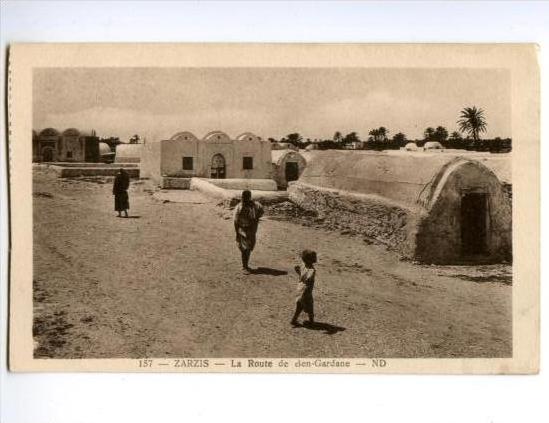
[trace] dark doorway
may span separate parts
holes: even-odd
[[[53,160],[53,150],[50,148],[45,148],[42,153],[42,160],[45,162],[52,162]]]
[[[487,194],[479,193],[470,193],[463,196],[461,202],[461,229],[462,251],[463,255],[467,256],[485,253],[487,246],[486,240],[487,234]]]
[[[85,162],[100,162],[99,144],[98,140],[91,137],[85,139],[81,138],[81,143],[84,142],[84,152],[85,150],[84,158]]]
[[[298,180],[299,174],[299,167],[297,162],[286,162],[285,169],[285,177],[287,182]]]
[[[226,176],[226,166],[224,157],[220,154],[216,154],[212,157],[211,168],[211,178],[216,179],[224,179]]]

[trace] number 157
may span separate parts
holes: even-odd
[[[152,367],[152,364],[153,360],[151,359],[143,359],[139,360],[139,367],[143,367],[141,368],[148,367]]]

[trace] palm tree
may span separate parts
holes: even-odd
[[[389,131],[384,127],[380,127],[378,130],[378,135],[379,133],[380,138],[382,141],[386,141],[387,139],[387,135]]]
[[[461,140],[462,138],[461,134],[459,132],[455,131],[450,135],[450,140]]]
[[[424,138],[427,142],[428,141],[432,140],[435,133],[435,129],[431,127],[429,127],[425,129],[424,134]]]
[[[407,140],[406,135],[401,132],[399,132],[393,136],[393,142],[394,142],[400,145],[404,146]]]
[[[333,137],[333,141],[337,143],[340,143],[342,141],[343,137],[340,131],[336,131]]]
[[[438,126],[435,130],[434,134],[433,134],[436,141],[443,142],[448,138],[448,133],[447,129],[441,126]]]
[[[369,136],[370,134],[373,138],[373,141],[378,141],[379,139],[379,130],[377,129],[373,129],[369,131]]]
[[[457,122],[459,126],[460,131],[467,133],[472,136],[474,141],[479,141],[479,133],[486,131],[487,124],[484,116],[484,112],[482,109],[478,109],[474,106],[475,107],[468,107],[464,108],[461,112],[460,118]]]

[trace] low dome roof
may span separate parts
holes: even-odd
[[[436,141],[429,141],[424,144],[424,149],[443,149],[443,147],[440,142]]]
[[[99,154],[101,155],[114,154],[114,152],[112,152],[110,146],[106,143],[101,142],[97,145],[99,145]]]
[[[236,137],[236,140],[245,141],[261,141],[261,138],[254,134],[250,132],[244,132]]]
[[[180,131],[182,132],[178,132],[171,137],[170,140],[187,141],[197,141],[198,139],[194,134],[188,131]]]
[[[221,131],[217,130],[210,132],[203,137],[203,140],[208,141],[230,141],[230,137],[225,133]]]
[[[39,136],[60,136],[59,131],[54,128],[44,128],[39,134]]]
[[[414,142],[410,142],[406,144],[404,148],[409,151],[418,150],[418,148],[417,144],[413,143]]]

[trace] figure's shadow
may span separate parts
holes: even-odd
[[[342,331],[346,330],[346,328],[338,326],[323,322],[312,322],[304,321],[301,326],[307,329],[325,331],[325,333],[331,335],[336,333]]]
[[[255,274],[276,276],[288,275],[288,272],[283,270],[275,269],[264,267],[257,267],[259,268],[251,269],[250,273]]]
[[[131,215],[124,218],[129,219],[137,219],[141,218],[141,216],[137,215]]]

